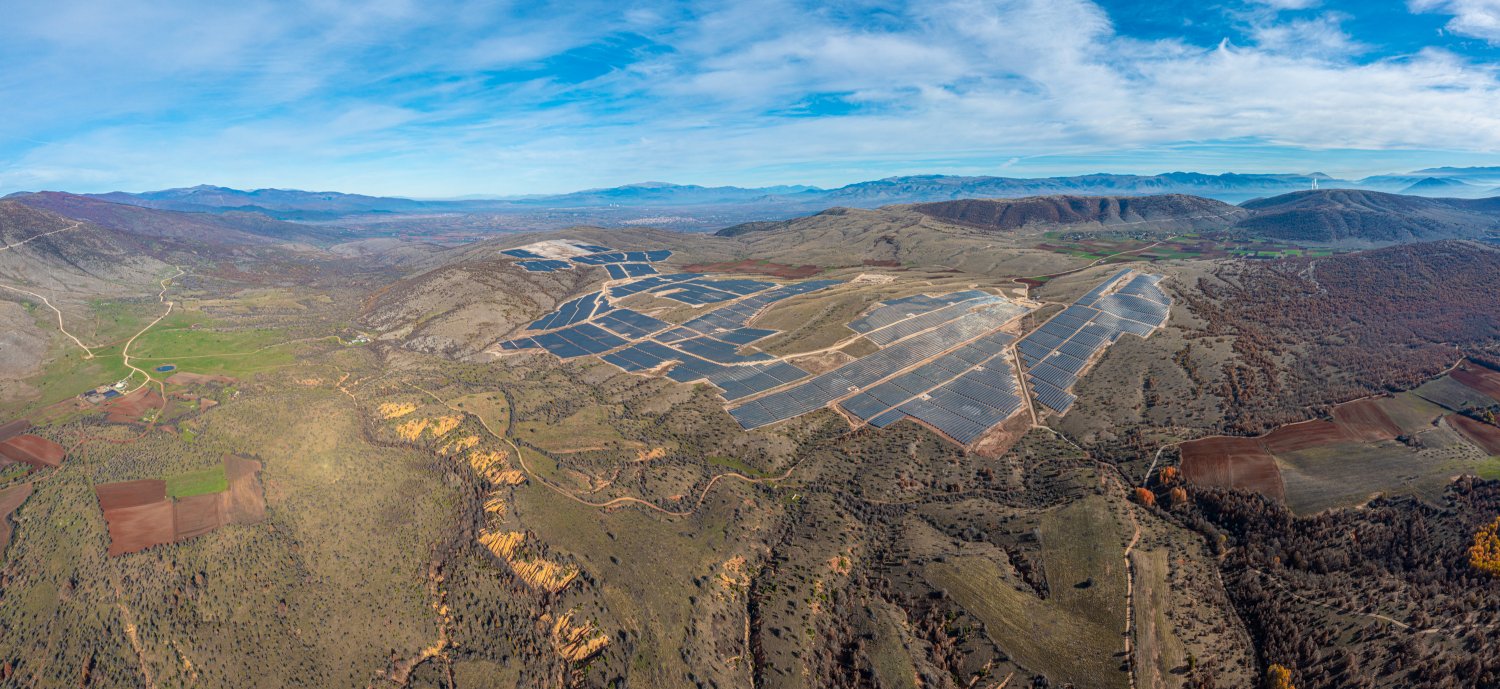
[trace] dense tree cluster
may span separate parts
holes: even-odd
[[[1494,687],[1500,680],[1500,581],[1471,567],[1469,553],[1474,534],[1500,509],[1500,482],[1465,477],[1451,485],[1442,508],[1408,498],[1376,500],[1363,510],[1341,510],[1299,519],[1263,496],[1218,489],[1192,490],[1192,508],[1174,516],[1201,532],[1223,554],[1222,569],[1227,589],[1255,639],[1260,656],[1294,667],[1301,687],[1370,687],[1397,676],[1402,687]]]
[[[1452,241],[1406,245],[1334,257],[1289,259],[1271,262],[1225,264],[1213,277],[1200,279],[1197,290],[1181,290],[1179,295],[1204,323],[1200,337],[1233,337],[1234,359],[1223,365],[1223,375],[1214,391],[1226,402],[1227,426],[1240,432],[1259,432],[1279,424],[1306,418],[1306,410],[1382,391],[1408,389],[1439,373],[1465,354],[1487,361],[1500,333],[1500,304],[1492,297],[1496,274],[1500,274],[1500,251],[1470,242]]]

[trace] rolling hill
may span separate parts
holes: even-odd
[[[86,221],[136,236],[213,245],[267,245],[279,243],[296,243],[326,245],[348,238],[344,231],[279,221],[261,214],[237,211],[217,214],[163,210],[107,201],[95,197],[59,192],[39,192],[6,196],[8,201],[50,211],[69,218]]]
[[[1011,200],[977,199],[911,205],[911,210],[928,216],[982,229],[996,231],[1012,231],[1040,225],[1053,226],[1096,226],[1106,229],[1137,228],[1148,231],[1187,231],[1217,228],[1249,217],[1250,213],[1240,208],[1211,199],[1177,194],[1154,196],[1124,197],[1046,196]]]
[[[1237,231],[1274,239],[1330,243],[1345,242],[1367,242],[1385,243],[1480,237],[1500,229],[1500,197],[1474,200],[1432,198],[1353,190],[1320,190],[1294,193],[1245,203],[1243,207],[1253,212],[1252,216],[1237,224]]]

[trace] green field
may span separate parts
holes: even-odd
[[[224,491],[228,489],[227,477],[223,465],[210,468],[168,476],[166,480],[168,496],[175,498],[180,498]]]
[[[137,361],[142,368],[152,369],[163,364],[174,364],[180,370],[195,373],[240,376],[294,364],[296,345],[287,344],[294,337],[278,329],[227,330],[197,314],[187,312],[172,315],[136,340],[131,350],[132,360]]]

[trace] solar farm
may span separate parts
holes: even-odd
[[[1071,390],[1090,362],[1127,332],[1146,338],[1166,323],[1172,300],[1158,286],[1163,277],[1124,269],[1098,285],[1017,344],[1017,349],[1027,369],[1027,382],[1038,403],[1059,414],[1066,413],[1077,400]]]
[[[796,364],[799,356],[777,357],[754,346],[781,331],[750,326],[753,319],[778,302],[832,288],[842,280],[813,280],[785,283],[691,273],[660,274],[649,264],[665,259],[671,251],[621,251],[595,245],[567,244],[564,258],[551,246],[507,250],[522,266],[542,260],[608,268],[611,280],[601,289],[570,300],[527,326],[525,336],[499,342],[499,351],[542,349],[564,360],[593,355],[628,373],[663,376],[681,383],[705,382],[717,388],[729,414],[745,429],[763,428],[822,409],[835,409],[854,424],[883,429],[904,418],[919,422],[966,446],[1000,424],[1031,407],[1027,392],[1044,408],[1064,414],[1077,399],[1070,390],[1095,357],[1126,332],[1146,338],[1165,322],[1171,301],[1157,285],[1162,277],[1122,269],[1024,338],[1011,325],[1032,307],[978,289],[908,296],[879,302],[848,323],[842,343],[864,338],[877,350],[817,375]],[[617,303],[641,294],[679,302],[704,312],[676,325]]]
[[[514,264],[529,272],[547,273],[573,269],[574,265],[604,266],[614,280],[624,279],[658,274],[656,268],[651,264],[664,261],[672,255],[671,250],[635,251],[617,251],[612,248],[593,244],[568,242],[559,240],[549,240],[517,248],[502,250],[500,254],[518,259]]]

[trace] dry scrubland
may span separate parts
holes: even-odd
[[[25,686],[356,686],[464,687],[790,687],[1253,686],[1272,662],[1292,668],[1297,687],[1442,686],[1494,683],[1496,580],[1477,576],[1462,557],[1475,531],[1500,511],[1500,484],[1452,476],[1498,468],[1478,447],[1493,434],[1483,416],[1492,304],[1471,294],[1494,258],[1471,244],[1251,264],[1177,256],[1152,264],[1176,299],[1169,327],[1148,340],[1125,336],[1082,379],[1079,406],[995,456],[967,453],[908,420],[881,431],[853,428],[834,411],[819,411],[764,430],[742,432],[711,389],[623,373],[589,356],[564,363],[544,354],[485,355],[487,347],[605,278],[599,269],[523,275],[495,258],[496,249],[541,239],[526,235],[381,259],[346,247],[347,259],[268,254],[227,261],[198,258],[172,292],[183,308],[134,353],[178,366],[181,377],[100,410],[65,400],[120,373],[121,353],[106,348],[89,364],[50,331],[46,313],[18,306],[51,347],[0,410],[40,417],[41,433],[71,450],[61,467],[4,481],[0,509],[22,499],[0,574],[0,681]],[[764,346],[784,355],[840,346],[803,363],[827,367],[871,348],[842,325],[879,299],[978,287],[1015,296],[1029,283],[1038,323],[1119,267],[1037,247],[1043,229],[958,226],[906,209],[828,212],[727,239],[641,230],[578,230],[567,237],[635,249],[675,248],[670,265],[717,264],[733,271],[879,277],[781,303],[753,325],[784,330]],[[201,475],[231,453],[261,462],[266,518],[113,558],[94,487],[109,482]],[[1198,473],[1184,441],[1225,434],[1247,437],[1307,419],[1331,419],[1250,443],[1266,488],[1273,473],[1286,503],[1212,484],[1241,481],[1232,462]],[[73,298],[64,310],[103,340],[140,329],[155,291],[94,303]],[[1396,291],[1433,315],[1432,322],[1390,318],[1398,303],[1356,299],[1402,270]],[[644,296],[631,303],[678,320],[696,310]],[[1463,353],[1477,367],[1427,383]],[[1348,408],[1333,405],[1372,393],[1382,398]]]

